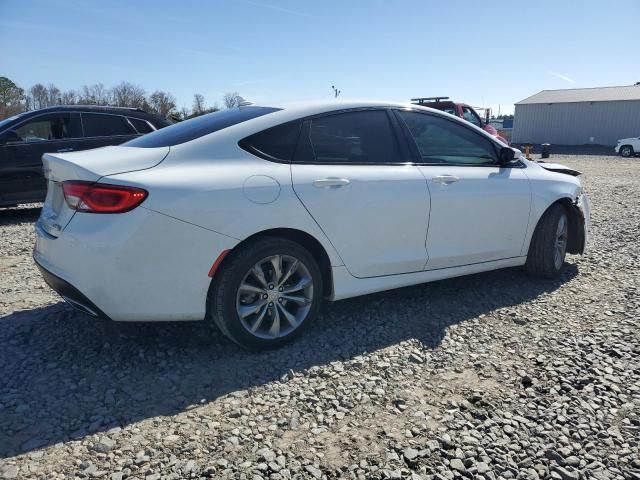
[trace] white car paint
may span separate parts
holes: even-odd
[[[620,153],[620,149],[624,146],[629,145],[633,148],[634,153],[636,154],[640,153],[640,137],[632,137],[630,138],[626,138],[618,140],[618,143],[614,149],[616,153]]]
[[[252,236],[271,229],[293,229],[310,235],[325,249],[332,267],[332,300],[461,275],[524,264],[535,226],[546,209],[560,198],[583,203],[588,228],[588,202],[576,177],[547,170],[516,153],[520,168],[395,165],[304,165],[273,162],[257,157],[239,147],[238,140],[270,127],[311,115],[353,108],[418,108],[473,127],[451,115],[413,105],[382,102],[327,102],[294,106],[240,123],[182,144],[158,148],[111,147],[74,153],[44,155],[44,163],[50,191],[36,228],[35,260],[44,268],[77,288],[112,320],[195,320],[204,318],[211,265],[222,254]],[[96,214],[71,211],[61,196],[60,181],[80,179],[145,188],[150,196],[134,210],[120,214]],[[440,183],[442,175],[456,177],[458,181]],[[478,127],[476,132],[503,146]]]

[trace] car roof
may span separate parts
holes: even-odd
[[[21,118],[27,118],[35,115],[39,115],[44,113],[65,112],[75,112],[110,113],[135,117],[150,119],[157,121],[163,121],[162,117],[138,108],[112,106],[92,105],[55,105],[57,106],[46,107],[41,109],[25,112]]]
[[[134,118],[144,119],[150,121],[156,126],[166,126],[172,123],[156,114],[145,111],[139,108],[93,105],[55,105],[57,106],[46,107],[41,109],[24,112],[16,116],[9,124],[10,126],[16,122],[22,122],[36,116],[48,113],[63,112],[105,113],[124,115]]]
[[[37,113],[76,110],[85,111],[116,111],[120,113],[137,112],[148,113],[139,108],[129,107],[123,107],[103,105],[56,105],[54,106],[46,107],[32,112]]]
[[[260,125],[269,123],[275,125],[289,121],[297,120],[301,118],[322,114],[336,112],[353,109],[380,108],[389,108],[418,109],[433,112],[437,114],[444,114],[441,111],[405,102],[382,101],[372,100],[322,100],[318,101],[313,101],[251,105],[246,107],[261,107],[276,108],[278,110],[263,117],[259,117],[250,121],[252,125]]]
[[[238,107],[238,109],[265,108],[272,110],[267,114],[261,115],[213,131],[185,142],[172,145],[172,148],[197,151],[209,151],[211,141],[227,141],[231,144],[236,144],[238,140],[262,131],[285,123],[319,115],[337,113],[349,110],[366,109],[404,109],[423,112],[447,118],[468,128],[472,128],[488,138],[494,140],[487,132],[455,116],[443,111],[406,102],[366,100],[335,100],[312,101],[289,103],[268,103],[256,105],[252,104]],[[208,115],[216,115],[215,112]]]

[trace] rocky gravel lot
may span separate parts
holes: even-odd
[[[0,212],[0,478],[91,478],[148,480],[194,478],[285,479],[291,478],[424,479],[640,479],[640,161],[608,157],[555,156],[552,160],[580,169],[592,200],[592,237],[587,256],[570,257],[562,278],[554,281],[531,279],[516,268],[392,291],[326,305],[318,322],[298,342],[277,351],[259,354],[243,352],[221,336],[208,341],[201,324],[102,324],[69,309],[45,286],[31,260],[35,207]]]

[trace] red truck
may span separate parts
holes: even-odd
[[[448,97],[425,97],[421,98],[412,98],[411,102],[418,105],[436,109],[454,115],[467,121],[484,130],[507,145],[510,143],[506,138],[500,135],[496,128],[489,123],[489,118],[491,113],[491,109],[485,109],[485,117],[484,122],[473,107],[466,104],[450,101]]]

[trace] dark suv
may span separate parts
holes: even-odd
[[[46,194],[46,184],[43,174],[41,157],[44,153],[55,152],[68,152],[124,143],[133,138],[169,125],[169,121],[139,109],[95,106],[57,106],[28,112],[0,121],[0,207],[12,206],[17,204],[44,201]]]

